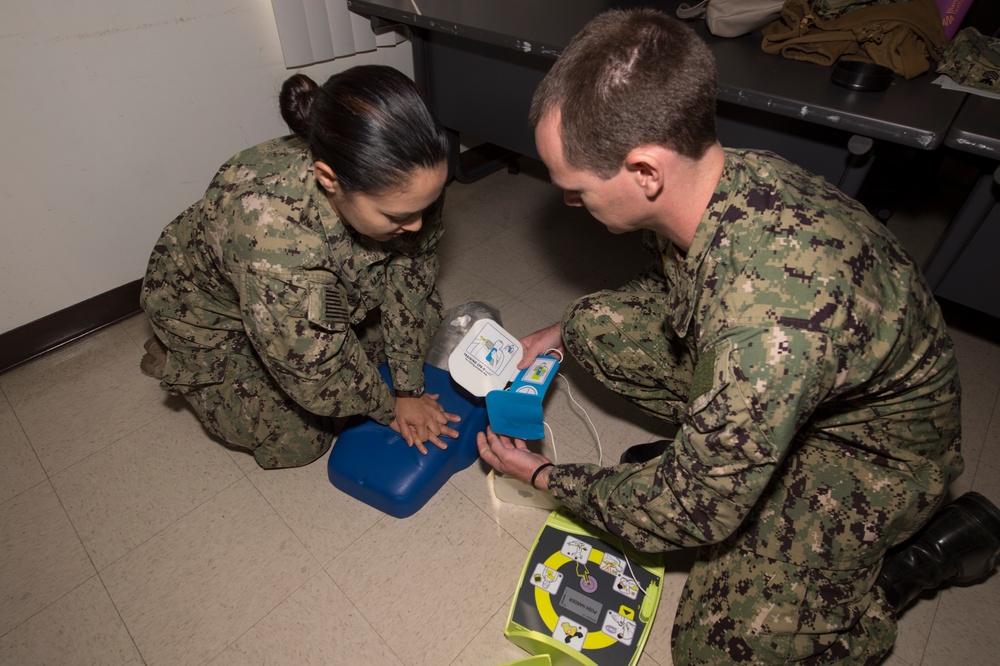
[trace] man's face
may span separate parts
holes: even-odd
[[[640,193],[624,167],[610,179],[604,180],[592,172],[575,168],[567,163],[564,156],[561,135],[561,114],[558,109],[547,113],[538,124],[535,131],[536,146],[542,160],[548,168],[552,183],[563,191],[564,201],[568,206],[584,206],[592,216],[603,224],[613,233],[625,233],[642,227],[642,216],[635,198]]]

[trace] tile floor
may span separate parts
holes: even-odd
[[[547,512],[496,501],[479,462],[457,475],[416,515],[399,521],[342,494],[327,481],[326,459],[301,469],[264,472],[245,454],[227,450],[207,436],[182,402],[167,396],[137,369],[149,328],[138,315],[0,376],[0,444],[6,461],[0,472],[0,664],[366,664],[483,666],[526,656],[503,637],[502,629],[520,569]],[[439,287],[448,306],[479,299],[500,308],[506,329],[523,335],[555,320],[571,297],[624,281],[644,261],[635,236],[612,236],[582,212],[565,208],[534,162],[527,162],[518,177],[500,171],[472,185],[451,184]],[[1000,651],[1000,575],[977,586],[951,588],[917,602],[902,618],[898,645],[887,662],[893,666],[994,664]],[[967,470],[955,493],[975,489],[1000,502],[1000,344],[956,327],[953,331],[963,369]],[[604,461],[614,461],[626,446],[663,436],[663,430],[620,400],[601,391],[569,361],[563,369],[601,434]],[[598,461],[599,454],[586,423],[557,382],[546,408],[560,459]],[[641,661],[644,666],[668,666],[670,623],[690,558],[681,554],[668,559],[668,583],[657,624]],[[908,219],[892,221],[900,234],[928,223],[919,205]]]

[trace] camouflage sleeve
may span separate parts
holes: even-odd
[[[282,272],[250,269],[237,282],[245,327],[254,347],[279,386],[302,407],[314,413],[333,416],[364,414],[383,424],[390,424],[395,414],[395,399],[350,326],[346,295],[334,274],[321,270]]]
[[[775,327],[764,330],[737,330],[701,353],[679,433],[664,457],[641,466],[623,465],[604,468],[585,464],[557,465],[550,474],[549,490],[556,499],[596,525],[631,542],[641,550],[655,552],[719,542],[732,534],[749,514],[787,452],[795,434],[834,384],[838,365],[827,337],[817,332]]]
[[[443,233],[442,216],[444,192],[440,198],[425,212],[423,226],[415,235],[405,234],[398,242],[398,251],[389,263],[386,272],[386,294],[381,310],[381,320],[386,354],[395,387],[401,390],[413,390],[424,386],[423,363],[430,341],[443,316],[443,307],[435,285],[439,264],[436,252],[439,241]]]

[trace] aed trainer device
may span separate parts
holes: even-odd
[[[557,372],[560,362],[556,357],[548,355],[537,356],[525,369],[518,371],[517,366],[523,358],[523,351],[517,339],[492,320],[483,319],[473,325],[449,356],[449,370],[454,380],[474,396],[485,397],[491,429],[498,434],[521,439],[536,440],[544,439],[544,430],[542,401]]]
[[[487,410],[492,428],[495,432],[512,437],[529,440],[544,439],[544,433],[542,401],[559,367],[559,362],[555,357],[542,355],[536,358],[529,366],[519,373],[507,389],[490,391],[486,396]]]

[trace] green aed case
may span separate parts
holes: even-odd
[[[637,664],[657,611],[661,595],[664,568],[659,558],[640,553],[616,538],[557,510],[550,514],[539,534],[525,564],[518,589],[510,609],[504,633],[507,638],[533,655],[549,655],[553,666],[633,666]]]

